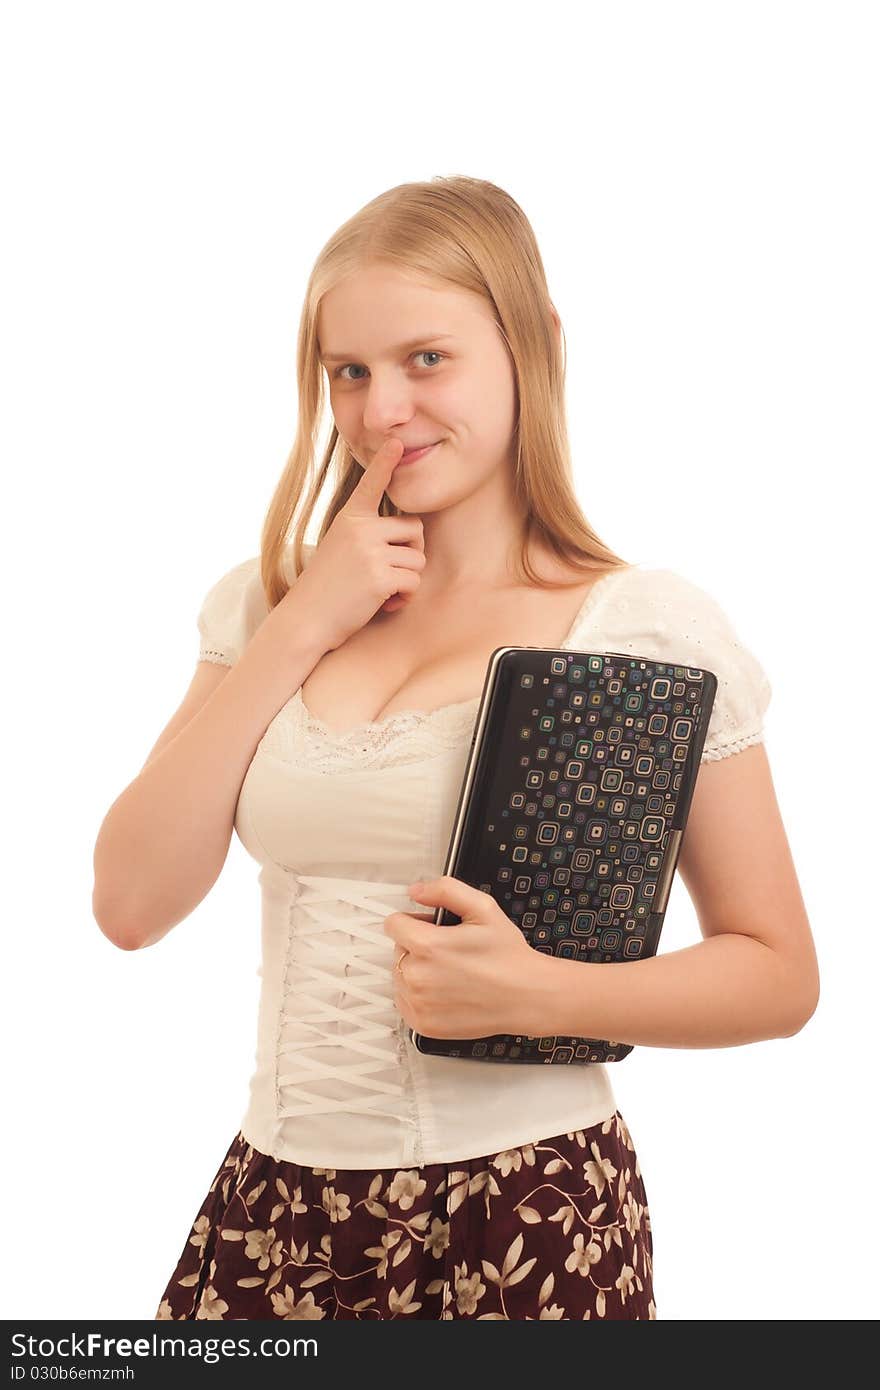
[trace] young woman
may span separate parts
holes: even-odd
[[[109,937],[128,950],[156,942],[197,907],[221,871],[233,828],[262,869],[263,955],[257,1057],[247,1111],[196,1217],[155,1315],[166,1319],[654,1318],[651,1227],[641,1166],[604,1065],[525,1067],[424,1056],[411,1045],[409,1027],[436,1037],[480,1037],[502,1032],[611,1038],[639,1046],[717,1047],[794,1034],[813,1013],[819,991],[815,951],[764,752],[762,722],[771,686],[714,599],[677,572],[625,563],[596,537],[574,497],[566,435],[561,331],[531,227],[515,201],[491,183],[453,177],[395,187],[363,208],[323,248],[309,282],[298,344],[299,427],[296,442],[264,522],[261,553],[225,572],[203,600],[199,662],[189,692],[135,781],[109,811],[96,848],[96,918]],[[488,660],[504,644],[621,651],[712,669],[720,681],[678,868],[696,907],[704,941],[627,965],[574,963],[535,951],[490,896],[441,873]],[[334,425],[316,476],[312,476],[325,375]],[[303,538],[328,473],[334,490],[315,546]],[[430,919],[440,903],[462,919],[440,931]]]

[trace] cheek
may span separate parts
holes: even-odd
[[[449,407],[463,422],[467,436],[479,442],[481,449],[492,451],[495,445],[506,446],[515,424],[516,414],[516,400],[511,379],[508,374],[500,378],[496,372],[492,371],[470,377]]]

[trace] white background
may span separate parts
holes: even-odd
[[[339,224],[380,191],[404,181],[462,172],[501,184],[533,223],[567,339],[569,416],[579,495],[592,525],[628,561],[676,569],[715,595],[772,681],[766,748],[820,956],[823,995],[814,1019],[795,1038],[709,1051],[640,1048],[610,1072],[641,1161],[655,1237],[655,1297],[660,1319],[850,1319],[876,1316],[876,824],[876,524],[872,492],[878,461],[877,7],[852,3],[479,4],[332,4],[319,19],[295,4],[88,3],[8,5],[2,22],[4,503],[2,517],[5,742],[3,1311],[7,1318],[151,1318],[245,1107],[255,1041],[259,953],[258,869],[235,838],[219,882],[195,913],[152,950],[115,950],[91,917],[92,848],[108,806],[135,775],[194,673],[200,600],[221,572],[258,551],[262,518],[296,431],[295,340],[305,283],[316,253]],[[700,938],[694,912],[677,878],[663,935],[667,951]]]

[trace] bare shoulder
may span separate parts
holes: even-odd
[[[554,585],[573,587],[593,579],[598,580],[608,574],[624,568],[633,567],[611,564],[596,559],[579,566],[574,566],[538,542],[534,542],[530,550],[530,561],[535,572],[543,583]]]

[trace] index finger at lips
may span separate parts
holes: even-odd
[[[394,470],[403,454],[404,450],[402,442],[394,437],[385,440],[367,464],[361,477],[346,504],[348,511],[358,513],[372,513],[377,510]]]

